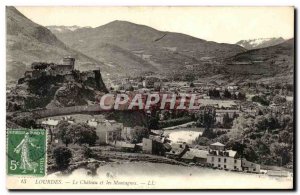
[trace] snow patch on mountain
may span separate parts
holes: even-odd
[[[236,43],[236,44],[241,46],[249,50],[254,49],[262,48],[276,45],[284,42],[285,40],[281,37],[277,37],[279,38],[261,38],[245,40],[242,40]]]

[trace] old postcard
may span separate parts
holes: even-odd
[[[294,7],[72,7],[62,6],[35,7],[7,6],[6,11],[6,76],[7,80],[6,97],[6,157],[7,189],[143,189],[147,190],[164,189],[294,189],[294,149],[295,145],[294,128]]]

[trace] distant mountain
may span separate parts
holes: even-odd
[[[293,83],[294,73],[294,39],[290,39],[277,45],[259,49],[250,50],[230,58],[226,59],[226,70],[228,74],[235,78],[240,78],[242,81],[247,79],[268,82]]]
[[[186,65],[196,65],[203,70],[207,68],[203,65],[207,59],[221,59],[229,57],[245,51],[245,49],[240,46],[232,44],[226,44],[207,41],[187,35],[178,33],[160,31],[144,25],[140,25],[124,21],[114,21],[105,25],[94,28],[79,29],[71,32],[63,33],[55,33],[57,37],[69,46],[97,60],[103,61],[107,67],[113,68],[117,72],[121,74],[127,74],[132,75],[144,71],[164,72],[166,73],[183,71]]]
[[[96,65],[102,67],[103,65],[101,62],[96,60],[70,48],[57,38],[51,31],[44,27],[33,22],[20,13],[16,8],[12,7],[7,7],[6,11],[7,41],[7,52],[6,56],[7,60],[7,81],[14,81],[20,78],[24,73],[26,69],[28,69],[32,62],[36,61],[51,62],[58,62],[65,56],[72,56],[76,58],[76,68],[82,70],[96,69]]]
[[[72,32],[80,29],[86,29],[93,28],[88,26],[82,27],[76,25],[70,26],[62,26],[52,25],[50,26],[44,26],[47,28],[53,33],[55,34]]]
[[[273,46],[284,42],[285,40],[281,37],[277,37],[279,38],[261,38],[245,40],[242,40],[236,43],[236,44],[241,46],[248,50],[257,49],[267,47]]]
[[[7,80],[20,78],[31,63],[35,61],[57,62],[66,55],[73,55],[76,59],[76,68],[80,70],[88,70],[100,67],[102,73],[109,73],[111,77],[120,76],[139,76],[144,72],[150,71],[170,75],[175,79],[179,80],[183,78],[190,80],[206,77],[214,80],[214,78],[238,81],[262,81],[293,82],[294,64],[294,39],[282,42],[282,38],[260,39],[249,41],[241,41],[236,44],[229,44],[212,42],[179,33],[160,31],[150,27],[123,21],[114,21],[102,26],[94,28],[73,26],[69,27],[63,26],[51,26],[46,28],[31,21],[13,7],[7,7]],[[259,49],[247,50],[251,47],[265,47]],[[268,47],[268,44],[276,44]]]

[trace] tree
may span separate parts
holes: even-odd
[[[264,106],[269,106],[269,102],[265,97],[261,96],[253,96],[252,99],[253,102],[257,102]]]
[[[96,129],[95,128],[90,126],[85,123],[79,123],[75,124],[72,124],[69,128],[74,132],[74,136],[73,141],[74,143],[78,143],[79,145],[84,144],[94,145],[95,144],[97,139],[99,139],[99,138],[96,133]]]
[[[94,154],[93,150],[88,147],[84,146],[82,149],[82,153],[85,158],[91,158],[95,157],[95,152]]]
[[[285,131],[281,131],[279,134],[279,142],[288,143],[286,144],[292,143],[293,139],[293,138],[287,130],[283,130]]]
[[[290,162],[292,154],[291,156],[290,152],[290,148],[288,144],[280,143],[274,143],[271,145],[271,149],[272,153],[274,153],[277,158],[277,165],[281,166],[285,165]]]
[[[276,95],[275,97],[274,95],[273,102],[276,104],[281,104],[286,102],[286,98],[282,97],[283,96]]]
[[[131,132],[130,131],[130,135],[131,139],[130,142],[135,144],[138,143],[142,142],[143,137],[144,138],[148,138],[149,136],[149,130],[146,128],[139,126],[135,126]]]
[[[226,113],[223,118],[223,124],[224,128],[231,128],[232,127],[232,123],[233,119],[230,118],[228,113]]]
[[[190,84],[190,87],[195,87],[195,85],[192,81]]]
[[[208,95],[215,98],[220,98],[220,94],[219,90],[213,89],[214,90],[209,90]]]
[[[73,134],[70,128],[70,124],[66,121],[62,120],[63,121],[60,121],[56,127],[56,131],[58,132],[57,134],[59,139],[61,139],[64,144],[65,144],[67,148],[69,146],[67,145],[73,142]]]
[[[213,129],[209,128],[205,128],[205,130],[203,132],[202,136],[208,138],[208,139],[212,139],[216,138],[217,134],[216,136],[216,133],[214,133]]]
[[[231,94],[226,88],[224,92],[224,97],[230,99],[231,98]]]
[[[34,115],[31,113],[21,113],[23,114],[19,114],[13,117],[12,116],[12,121],[18,125],[25,128],[34,128],[38,127],[36,123],[36,121]]]
[[[233,148],[231,149],[237,151],[238,155],[242,157],[243,157],[244,153],[244,149],[246,148],[246,144],[242,143],[241,144],[241,140],[237,140],[235,141],[234,141],[229,144],[228,143],[228,147],[229,147]]]
[[[228,141],[229,143],[229,139],[228,135],[224,134],[220,135],[219,137],[217,137],[215,141],[218,142],[222,143],[226,145],[227,143]]]
[[[57,165],[59,169],[63,170],[67,168],[68,167],[72,157],[72,153],[70,149],[66,147],[60,146],[62,147],[58,147],[53,150],[53,154],[56,164]]]
[[[258,158],[258,157],[255,151],[251,145],[249,146],[247,146],[244,150],[244,157],[248,160],[254,162],[256,162]]]
[[[196,126],[199,127],[203,127],[207,129],[212,127],[214,124],[216,119],[215,118],[215,111],[209,110],[205,110],[199,114],[198,119],[196,123]]]
[[[246,95],[240,92],[239,91],[237,98],[237,99],[241,100],[245,100],[246,99]]]
[[[149,116],[148,124],[148,128],[151,129],[159,129],[159,115],[157,112],[154,116],[150,115],[152,116]]]
[[[211,144],[213,142],[211,140],[206,137],[201,136],[197,138],[196,141],[197,144],[200,145],[206,146]]]

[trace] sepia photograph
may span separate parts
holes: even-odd
[[[37,189],[132,190],[269,190],[279,189],[295,190],[295,84],[295,8],[291,6],[260,6],[254,7],[234,6],[148,6],[5,6],[6,72],[6,187],[11,190]]]

